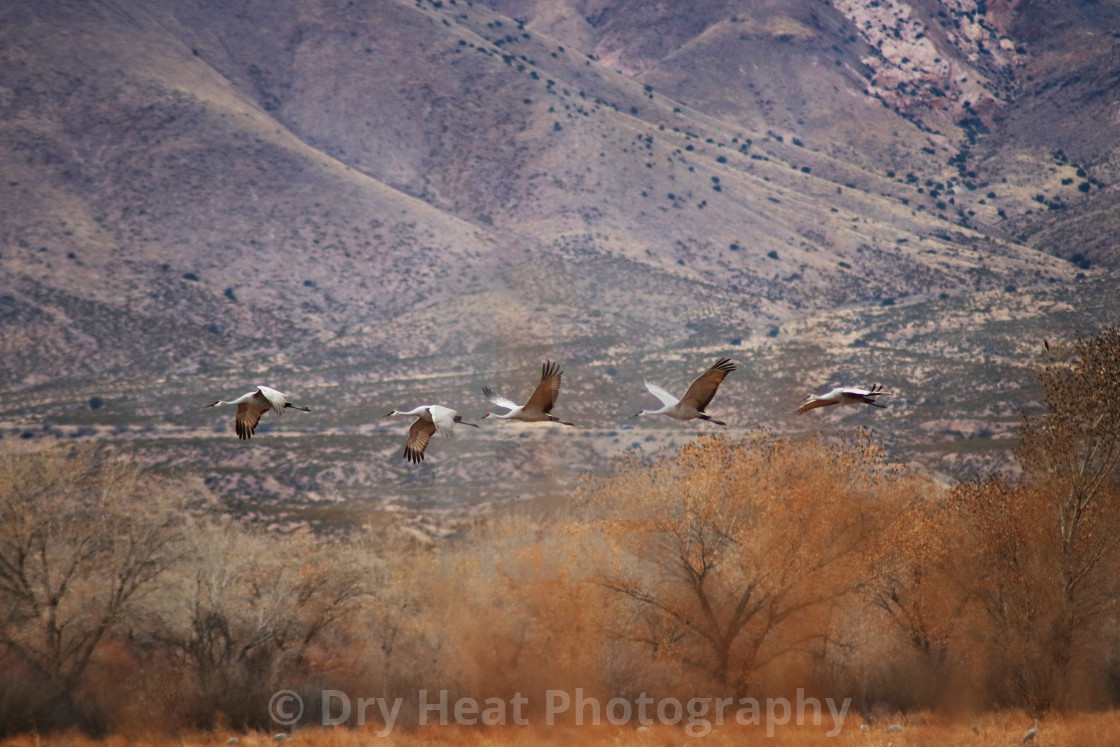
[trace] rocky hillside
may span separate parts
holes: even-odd
[[[1118,260],[1109,237],[1115,233],[1115,197],[1108,188],[1120,178],[1117,128],[1102,125],[1120,116],[1117,90],[1120,7],[1116,2],[1064,3],[967,0],[799,0],[742,3],[729,0],[694,6],[632,2],[570,2],[490,0],[490,5],[591,54],[609,66],[705,114],[746,125],[754,132],[796,138],[809,149],[940,193],[950,219],[1069,258],[1115,266]],[[1070,225],[1077,225],[1078,242],[1061,242]]]

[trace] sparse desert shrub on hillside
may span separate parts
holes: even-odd
[[[601,584],[630,602],[628,614],[616,621],[617,637],[643,649],[649,662],[671,660],[692,671],[693,684],[740,696],[763,682],[768,664],[779,661],[788,668],[792,655],[817,650],[830,634],[830,610],[869,582],[886,531],[894,523],[904,502],[914,497],[913,485],[903,474],[884,463],[882,452],[864,439],[838,446],[818,441],[791,443],[760,435],[740,441],[704,437],[684,448],[678,455],[647,468],[631,460],[585,496],[587,505],[600,517],[617,547],[637,549],[601,566]]]

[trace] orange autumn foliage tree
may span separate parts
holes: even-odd
[[[588,516],[613,535],[615,548],[636,547],[644,557],[635,560],[633,551],[615,553],[615,561],[600,566],[600,583],[628,601],[630,610],[616,631],[618,637],[643,647],[651,658],[673,658],[723,692],[743,694],[756,684],[758,672],[777,659],[814,648],[829,636],[829,610],[869,582],[886,535],[906,504],[918,500],[924,484],[885,463],[883,452],[863,436],[851,444],[831,444],[817,440],[796,444],[761,434],[742,440],[702,437],[676,454],[647,467],[632,459],[582,495]],[[626,540],[637,533],[642,541]]]
[[[1120,603],[1120,330],[1108,329],[1091,339],[1077,338],[1064,360],[1052,359],[1037,372],[1047,408],[1043,415],[1023,417],[1018,457],[1027,479],[1015,486],[996,479],[960,486],[953,494],[967,546],[974,548],[974,595],[986,617],[982,625],[990,643],[989,658],[997,663],[989,674],[997,680],[992,689],[1001,699],[1040,710],[1054,706],[1101,704],[1110,674],[1104,671]]]

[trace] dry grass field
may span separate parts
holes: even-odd
[[[862,729],[863,721],[856,715],[848,719],[841,733],[829,739],[825,727],[791,726],[776,728],[773,737],[766,737],[764,727],[724,726],[702,737],[689,737],[681,727],[655,725],[647,727],[618,726],[486,727],[431,726],[411,731],[401,730],[382,738],[374,728],[307,729],[295,732],[284,742],[312,747],[356,747],[372,744],[413,746],[434,744],[470,746],[543,744],[548,745],[594,744],[667,746],[672,745],[737,745],[758,743],[779,746],[831,745],[869,747],[919,745],[992,747],[1019,744],[1032,722],[1022,711],[1008,711],[974,716],[943,717],[916,713],[899,719],[902,732],[885,732],[886,723]],[[274,733],[241,733],[218,731],[169,737],[143,734],[96,739],[76,734],[25,735],[0,742],[1,747],[118,747],[141,743],[155,747],[190,747],[228,744],[235,737],[239,747],[261,747],[277,743]],[[1054,715],[1041,723],[1034,744],[1054,747],[1115,744],[1120,742],[1120,712],[1111,711],[1064,716]]]

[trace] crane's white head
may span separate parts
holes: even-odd
[[[390,417],[395,416],[401,414],[400,412],[394,409],[389,412],[385,417]]]
[[[633,417],[638,417],[649,413],[647,411],[643,409],[636,413]]]
[[[217,401],[216,401],[204,406],[204,410],[206,408],[213,407],[217,406],[221,404],[221,400]]]
[[[493,413],[487,412],[481,418],[481,419],[485,419],[493,417]]]

